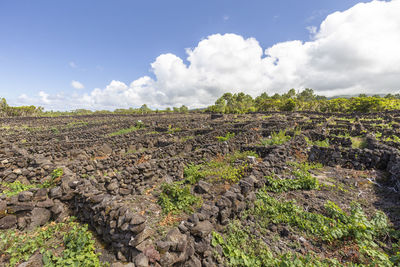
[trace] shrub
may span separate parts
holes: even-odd
[[[17,195],[21,192],[28,190],[35,187],[35,185],[25,185],[21,183],[21,182],[17,180],[17,181],[11,183],[3,182],[2,181],[1,185],[6,188],[3,192],[7,197],[11,197],[12,196]]]
[[[280,145],[285,143],[291,139],[292,138],[288,135],[286,135],[286,130],[280,130],[278,133],[274,132],[271,133],[271,137],[267,139],[263,139],[261,142],[261,144],[265,146],[276,145]]]
[[[208,162],[201,164],[193,165],[195,164],[190,164],[184,168],[184,175],[185,179],[181,183],[193,184],[197,182],[201,179],[204,179],[211,176],[210,182],[224,182],[235,183],[241,179],[249,166],[246,161],[247,156],[252,156],[259,157],[256,153],[252,151],[246,151],[244,152],[236,152],[232,154],[225,155],[224,157],[220,156]]]
[[[135,126],[132,126],[129,128],[122,129],[118,131],[110,133],[106,136],[110,136],[109,137],[121,135],[133,132],[138,130],[141,129],[145,128],[145,126],[143,122],[141,121],[137,121]]]
[[[46,225],[27,232],[21,232],[17,230],[8,230],[0,233],[0,251],[8,257],[10,266],[14,266],[23,261],[26,261],[38,251],[43,254],[43,260],[44,266],[91,266],[95,267],[100,266],[99,255],[95,252],[93,235],[88,229],[87,225],[81,225],[71,220],[67,222],[57,223],[52,222]],[[57,250],[59,254],[54,253],[53,249]],[[60,239],[62,240],[60,244]]]
[[[231,133],[229,132],[224,136],[218,136],[216,137],[218,141],[222,142],[227,141],[234,137],[235,135],[235,133]]]
[[[193,210],[192,206],[197,203],[199,203],[201,199],[193,195],[190,191],[190,186],[182,186],[181,184],[174,182],[176,183],[163,183],[161,187],[162,191],[160,195],[158,200],[158,204],[162,207],[164,213],[175,212],[173,213],[178,213],[182,211],[187,212],[192,212]]]

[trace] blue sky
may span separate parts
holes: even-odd
[[[0,0],[0,96],[5,97],[12,103],[19,104],[28,99],[35,103],[49,108],[62,109],[67,108],[56,103],[62,96],[67,101],[74,101],[67,96],[73,94],[78,98],[91,95],[94,89],[105,90],[114,80],[127,85],[145,75],[156,82],[161,79],[155,75],[156,70],[150,65],[161,55],[170,53],[182,60],[185,67],[190,65],[186,48],[196,48],[200,41],[216,34],[232,33],[246,40],[252,36],[263,50],[279,43],[296,40],[306,42],[315,39],[309,27],[316,26],[316,31],[328,15],[338,11],[346,11],[362,1],[295,0],[275,1],[224,1],[220,0],[206,1],[121,1],[90,0],[84,1]],[[182,99],[166,99],[152,98],[150,105],[160,107],[166,104],[184,104]],[[86,104],[81,103],[79,107],[86,105],[90,108],[118,108],[116,104],[96,105],[97,101],[90,98]],[[77,81],[85,88],[77,89],[71,85],[71,81]],[[151,85],[164,94],[160,84]],[[271,94],[274,88],[266,88]],[[125,105],[136,105],[133,101]],[[280,88],[285,91],[290,88]],[[169,92],[175,88],[168,88]]]

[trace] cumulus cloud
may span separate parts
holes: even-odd
[[[85,88],[83,84],[78,81],[72,80],[71,82],[71,86],[76,89],[83,89]]]
[[[328,15],[319,27],[309,27],[311,38],[305,42],[297,40],[278,43],[264,50],[255,38],[247,38],[234,34],[214,34],[200,41],[197,46],[186,50],[188,64],[174,54],[161,54],[150,66],[155,78],[145,76],[135,80],[129,84],[119,81],[113,81],[103,89],[97,88],[89,93],[70,97],[70,101],[91,109],[137,107],[145,103],[154,108],[163,108],[167,106],[178,106],[184,104],[190,107],[203,107],[212,103],[225,92],[245,92],[255,97],[264,91],[269,94],[286,92],[290,88],[312,88],[318,93],[330,96],[340,94],[377,93],[398,92],[400,84],[400,54],[398,48],[400,41],[400,0],[387,1],[374,1],[367,3],[360,3],[345,11]],[[49,97],[41,95],[44,101],[51,101]]]

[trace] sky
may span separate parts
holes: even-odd
[[[10,105],[37,105],[49,110],[68,110],[83,108],[94,110],[139,107],[145,103],[152,108],[161,108],[185,105],[191,108],[203,107],[211,104],[225,92],[246,92],[254,97],[264,92],[270,94],[287,92],[291,87],[300,90],[310,87],[319,94],[328,96],[348,94],[400,93],[400,0],[385,1],[321,0],[250,0],[246,1],[226,0],[172,0],[168,1],[98,0],[0,0],[0,97],[5,97]]]

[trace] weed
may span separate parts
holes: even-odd
[[[40,227],[28,232],[21,232],[17,230],[8,230],[0,233],[0,249],[9,259],[9,265],[14,266],[23,261],[26,261],[38,251],[43,254],[43,260],[44,266],[100,266],[99,255],[95,253],[94,242],[93,236],[88,230],[88,225],[81,226],[72,219],[66,222],[58,223],[52,222],[42,227]],[[59,256],[54,253],[52,249],[56,249],[63,248]],[[63,240],[61,245],[59,239]]]
[[[328,147],[330,146],[329,141],[329,139],[327,138],[324,140],[320,141],[316,140],[317,141],[311,141],[309,138],[305,137],[305,139],[308,144],[308,145],[312,146],[313,145],[321,147]]]
[[[239,220],[235,220],[228,225],[223,235],[213,231],[211,244],[215,247],[221,246],[225,265],[233,266],[344,266],[337,259],[320,259],[312,254],[302,255],[295,253],[286,253],[274,255],[267,244],[260,238],[253,234],[255,229],[261,232],[271,224],[283,224],[289,226],[292,230],[305,232],[309,239],[318,242],[326,242],[330,244],[353,243],[360,254],[359,258],[345,266],[393,266],[399,263],[400,255],[395,244],[392,250],[393,256],[389,257],[379,246],[380,242],[376,240],[389,237],[395,240],[400,240],[400,232],[389,229],[387,217],[380,210],[369,220],[358,203],[353,203],[349,214],[341,210],[335,203],[328,201],[325,205],[325,215],[306,211],[296,205],[294,201],[283,201],[270,196],[264,188],[258,192],[254,208],[246,211],[242,217],[253,216],[254,226],[250,227],[244,224]]]
[[[35,187],[35,185],[26,185],[17,180],[18,181],[11,182],[13,183],[2,182],[1,185],[6,188],[3,192],[7,197],[11,197],[12,196],[17,195],[21,192],[28,190]]]
[[[142,129],[146,126],[140,121],[138,121],[135,126],[133,126],[129,128],[122,129],[118,131],[110,133],[106,136],[110,136],[109,137],[121,135],[129,133],[136,131],[140,129]]]
[[[217,136],[216,139],[220,142],[228,141],[229,140],[235,136],[235,133],[231,133],[229,132],[224,136]]]
[[[17,180],[11,183],[4,182],[0,183],[0,185],[1,185],[6,188],[3,192],[7,197],[10,197],[18,194],[21,192],[26,191],[32,188],[49,188],[54,186],[57,181],[57,179],[61,177],[63,174],[63,170],[62,168],[58,168],[54,170],[53,171],[50,176],[50,179],[46,180],[40,184],[32,184],[26,185]]]
[[[360,137],[351,137],[352,144],[352,148],[357,148],[362,149],[366,147],[367,145],[366,138]]]
[[[289,141],[292,138],[288,135],[286,135],[286,130],[280,130],[278,133],[274,132],[272,132],[270,137],[261,141],[261,144],[264,146],[276,145],[280,145],[285,143]]]
[[[201,179],[207,179],[211,182],[224,182],[235,183],[241,179],[249,166],[245,161],[246,161],[247,156],[253,156],[258,157],[258,155],[252,151],[248,151],[244,152],[236,152],[233,154],[225,155],[224,157],[220,156],[208,162],[201,164],[193,165],[195,164],[190,164],[184,168],[184,175],[185,179],[181,183],[193,184],[198,182]]]
[[[301,189],[306,190],[318,189],[319,185],[318,180],[309,173],[308,170],[318,168],[321,166],[314,164],[310,164],[306,162],[302,164],[296,163],[290,163],[296,168],[290,172],[296,178],[292,179],[280,179],[275,176],[265,176],[266,182],[265,190],[273,192],[284,192]]]
[[[184,186],[176,182],[174,183],[163,183],[161,186],[162,191],[160,195],[158,200],[158,204],[163,208],[163,212],[167,214],[171,212],[174,213],[178,213],[182,211],[187,212],[192,212],[193,210],[192,206],[197,203],[198,205],[201,199],[195,196],[190,192],[190,188],[188,185]]]
[[[400,138],[398,136],[394,135],[390,136],[392,137],[388,137],[382,140],[386,142],[391,142],[400,143]]]
[[[177,132],[180,132],[181,130],[181,128],[177,127],[172,127],[172,125],[168,125],[168,129],[167,133],[169,134],[173,134]]]

